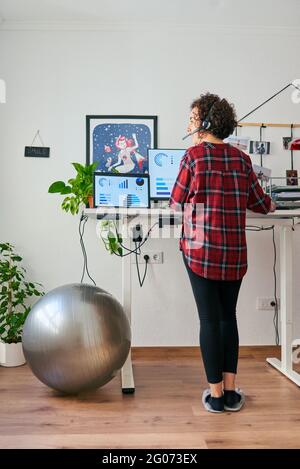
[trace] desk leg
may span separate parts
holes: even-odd
[[[281,298],[281,360],[274,358],[267,358],[267,362],[274,366],[279,371],[300,387],[300,374],[293,370],[292,353],[293,331],[293,313],[292,296],[293,292],[292,288],[293,284],[293,269],[292,265],[293,257],[293,232],[291,227],[287,226],[280,226],[280,272],[281,286],[280,284]]]
[[[131,327],[131,255],[126,255],[128,256],[122,257],[122,304],[129,321]],[[130,348],[126,361],[121,370],[122,392],[126,394],[134,393],[135,389],[133,375],[131,356],[131,350]],[[128,241],[129,248],[131,249],[131,245],[130,238],[131,237],[127,238],[128,220],[125,215],[122,219],[122,227],[123,239]]]

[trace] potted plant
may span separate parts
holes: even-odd
[[[3,366],[18,366],[25,363],[22,347],[22,336],[23,326],[31,308],[30,300],[34,297],[39,297],[44,294],[40,288],[42,284],[25,281],[25,276],[26,270],[20,264],[22,259],[14,250],[14,246],[8,243],[1,243],[0,246],[0,364]]]
[[[88,204],[90,208],[93,208],[93,174],[97,166],[97,162],[89,165],[84,165],[77,163],[72,163],[77,173],[76,177],[68,180],[68,184],[62,181],[57,181],[52,184],[51,185],[48,190],[49,193],[59,193],[62,195],[67,195],[64,199],[61,205],[62,209],[73,214],[78,214],[81,203],[87,206]]]
[[[102,220],[100,223],[100,236],[103,242],[106,249],[110,254],[114,254],[122,256],[123,252],[122,245],[122,236],[118,232],[117,228],[113,220]]]

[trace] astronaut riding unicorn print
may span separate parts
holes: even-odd
[[[124,174],[133,173],[148,173],[148,149],[157,147],[157,116],[99,116],[86,116],[87,165],[96,162],[98,163],[96,170],[104,172],[111,172]]]

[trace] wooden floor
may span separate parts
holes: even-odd
[[[241,347],[240,353],[238,385],[245,391],[247,398],[245,406],[239,413],[210,414],[203,409],[201,401],[202,390],[207,387],[197,347],[183,348],[133,348],[133,358],[136,392],[132,395],[122,395],[119,376],[96,391],[76,398],[60,396],[37,380],[26,365],[16,368],[0,368],[0,448],[300,448],[300,389],[264,361],[266,356],[280,356],[277,347]]]

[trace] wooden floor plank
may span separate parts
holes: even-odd
[[[133,433],[128,434],[124,433],[87,434],[72,434],[64,435],[60,434],[42,435],[31,434],[25,435],[16,435],[14,443],[11,437],[7,436],[1,436],[0,441],[1,446],[13,450],[16,446],[21,449],[27,449],[32,448],[32,442],[34,441],[35,448],[56,448],[60,449],[65,448],[78,448],[82,449],[93,448],[122,449],[135,448],[148,448],[146,449],[157,448],[187,448],[208,449],[202,433],[184,433],[186,434],[174,433],[169,434],[157,432],[158,433],[149,433],[145,434]]]
[[[275,347],[248,347],[240,348],[239,373],[238,385],[246,392],[246,405],[240,413],[210,414],[203,409],[201,401],[202,390],[207,387],[198,347],[155,347],[135,348],[132,352],[136,390],[134,395],[122,395],[120,375],[98,390],[75,397],[62,396],[39,382],[33,375],[27,365],[15,368],[0,367],[0,388],[1,402],[0,425],[0,448],[284,448],[300,448],[300,389],[264,361],[267,356],[279,356],[279,349]]]

